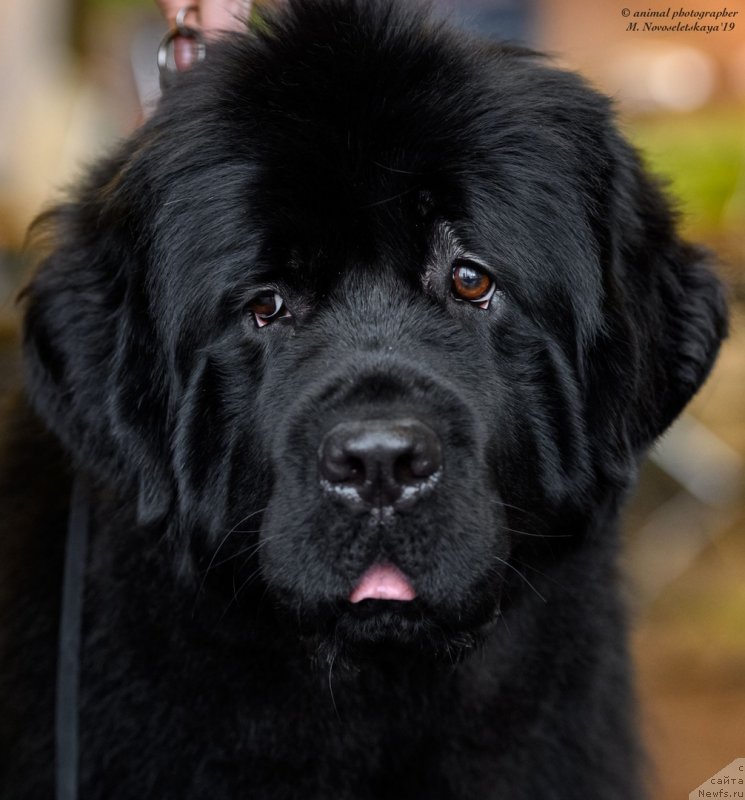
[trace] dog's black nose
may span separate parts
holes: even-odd
[[[442,447],[438,436],[430,427],[416,420],[404,418],[388,420],[376,419],[339,423],[326,434],[319,449],[319,472],[323,489],[354,508],[367,507],[386,507],[403,508],[415,502],[424,494],[433,488],[442,466]]]

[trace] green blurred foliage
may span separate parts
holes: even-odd
[[[686,230],[698,233],[712,233],[723,232],[737,225],[742,227],[745,214],[745,109],[730,109],[708,110],[686,115],[680,114],[639,118],[629,123],[628,132],[632,140],[641,151],[647,164],[667,185],[683,216],[682,221]]]

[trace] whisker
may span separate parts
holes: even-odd
[[[255,510],[242,518],[230,529],[230,532],[234,532],[237,528],[240,525],[257,515],[265,512],[268,510],[268,506]]]
[[[235,532],[237,527],[258,514],[263,513],[267,510],[268,506],[263,507],[250,513],[241,519],[233,526],[229,529],[216,548],[204,573],[195,594],[194,606],[192,610],[192,615],[195,613],[197,601],[204,587],[208,575],[214,564],[216,557],[230,536]]]
[[[494,500],[493,502],[502,507],[517,512],[517,513],[525,516],[529,519],[540,520],[540,517],[535,513],[521,507],[498,500]]]
[[[335,715],[338,721],[341,722],[341,719],[336,702],[333,688],[332,675],[333,668],[336,658],[336,645],[329,661],[328,680],[328,684],[331,700]]]
[[[392,173],[415,176],[417,175],[421,175],[424,173],[419,172],[396,168],[390,166],[382,163],[372,158],[372,162],[377,166],[383,169]]]
[[[416,190],[412,187],[404,191],[383,199],[366,204],[362,205],[361,208],[362,210],[372,208],[383,205],[405,196]]]
[[[512,638],[512,636],[511,631],[504,615],[500,614],[499,619],[501,619],[502,623],[503,623],[509,637]]]
[[[270,537],[266,537],[244,548],[242,548],[228,556],[216,562],[212,566],[213,569],[225,564],[232,560],[245,554],[248,554],[244,562],[245,563],[257,552],[270,541],[277,538],[277,535]],[[258,533],[258,531],[253,531],[254,533]]]
[[[495,559],[514,571],[535,593],[545,604],[547,602],[546,598],[542,595],[526,576],[516,567],[509,562],[498,556],[494,556]]]
[[[238,526],[242,524],[258,514],[263,513],[267,510],[268,506],[266,507],[256,510],[245,516],[229,529],[214,552],[210,561],[205,571],[205,577],[212,567],[215,559],[221,549],[229,537],[234,533],[255,533],[259,530],[238,530]]]
[[[514,560],[522,566],[536,573],[552,583],[563,590],[567,590],[567,585],[563,583],[553,576],[546,573],[540,570],[534,566],[519,559],[515,558]]]
[[[247,578],[236,588],[235,585],[235,574],[233,577],[233,596],[224,609],[218,621],[218,625],[222,621],[234,603],[237,603],[240,592],[256,577],[261,573],[262,569],[263,568],[259,567],[251,572]]]
[[[572,534],[542,534],[524,531],[504,526],[502,529],[511,533],[532,537],[549,539],[560,538],[572,538]]]
[[[259,566],[249,574],[249,575],[240,585],[236,591],[234,591],[234,596],[233,601],[237,601],[239,593],[262,572],[262,568],[263,567]]]

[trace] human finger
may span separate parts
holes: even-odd
[[[199,20],[202,30],[210,37],[225,31],[238,31],[245,30],[248,23],[251,7],[251,0],[203,0],[200,6]]]
[[[200,24],[198,19],[199,13],[199,9],[196,3],[192,5],[186,0],[156,0],[156,3],[170,27],[175,27],[176,18],[180,10],[185,7],[191,9],[184,16],[183,22],[187,25],[196,25]]]

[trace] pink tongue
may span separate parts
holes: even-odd
[[[366,599],[376,599],[406,601],[414,600],[416,593],[406,576],[394,566],[389,564],[384,565],[376,564],[366,571],[348,599],[354,604]]]

